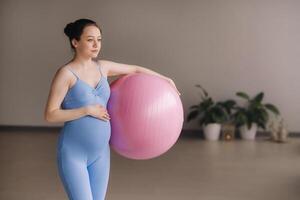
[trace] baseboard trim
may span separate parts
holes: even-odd
[[[21,131],[22,132],[26,131],[35,132],[43,132],[43,131],[47,132],[52,131],[57,132],[63,127],[61,126],[20,126],[4,125],[0,125],[0,132],[7,131],[17,132]],[[202,130],[190,129],[183,129],[181,132],[180,137],[189,138],[204,138]],[[270,136],[270,133],[265,131],[258,131],[257,133],[257,137],[265,137]],[[289,137],[300,137],[300,132],[290,132],[289,135]],[[237,133],[237,138],[239,138],[239,136]]]
[[[190,129],[184,129],[181,134],[181,137],[196,138],[204,138],[204,135],[202,130]],[[270,136],[270,132],[264,131],[258,131],[256,135],[258,137],[268,137]],[[288,138],[289,137],[300,137],[300,132],[289,132]],[[236,138],[240,138],[240,136],[238,132],[236,134]]]

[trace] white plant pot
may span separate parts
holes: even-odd
[[[203,130],[205,138],[206,139],[211,141],[215,141],[219,139],[221,128],[221,124],[215,123],[211,123],[204,126],[203,125]]]
[[[247,125],[244,125],[239,128],[241,136],[242,139],[249,140],[255,140],[255,138],[257,130],[257,125],[256,123],[252,123],[251,127],[252,128],[248,129]]]

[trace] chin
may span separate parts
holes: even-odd
[[[90,57],[95,58],[98,56],[98,52],[97,54],[91,54]]]

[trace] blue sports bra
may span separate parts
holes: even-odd
[[[106,76],[103,76],[100,65],[97,65],[101,75],[101,77],[97,84],[95,88],[79,78],[79,77],[71,68],[67,67],[68,70],[72,72],[75,76],[76,77],[76,81],[74,85],[70,88],[69,89],[62,103],[62,108],[65,109],[73,109],[92,104],[100,104],[105,107],[106,107],[110,96],[110,87]]]

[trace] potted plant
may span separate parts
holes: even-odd
[[[207,92],[203,87],[198,84],[195,86],[201,89],[201,100],[199,104],[190,106],[189,108],[190,110],[187,117],[187,122],[197,118],[198,116],[199,120],[198,122],[201,127],[202,127],[204,134],[205,138],[208,140],[218,140],[220,135],[221,128],[221,124],[227,120],[228,120],[228,115],[226,112],[225,108],[222,106],[223,104],[219,102],[214,102],[214,100],[209,96]]]
[[[259,127],[265,130],[266,129],[266,125],[269,119],[269,116],[268,111],[270,111],[276,115],[279,115],[279,110],[272,104],[268,103],[264,104],[262,103],[264,95],[264,93],[262,92],[258,93],[255,97],[251,99],[247,93],[243,92],[237,92],[236,95],[246,100],[247,101],[245,106],[244,107],[238,106],[235,107],[236,111],[234,115],[235,124],[239,129],[241,135],[241,139],[254,140],[256,135],[257,129]]]

